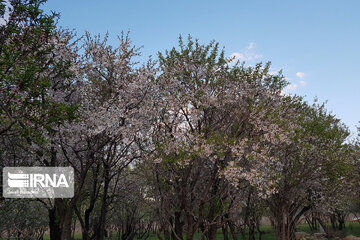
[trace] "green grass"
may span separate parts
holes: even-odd
[[[262,240],[276,240],[276,236],[275,235],[272,227],[270,226],[262,226],[261,229],[264,232],[262,236]],[[156,234],[150,234],[147,240],[157,240],[158,238]],[[225,239],[223,237],[222,231],[221,233],[220,229],[217,234],[217,235],[216,239],[221,240]],[[76,233],[75,236],[75,240],[81,240],[81,233]],[[200,239],[201,235],[201,232],[197,232],[194,237],[194,239]],[[44,240],[50,240],[50,238],[47,234],[47,236],[44,236]],[[238,239],[240,240],[241,238],[240,234],[238,234]],[[116,240],[117,239],[115,235],[112,240]],[[140,238],[135,238],[137,237],[133,238],[136,240],[140,240]],[[231,240],[230,231],[229,233],[229,237]],[[256,238],[258,238],[258,234],[256,234]],[[184,238],[185,240],[185,236],[184,234]]]
[[[343,234],[345,235],[349,235],[360,236],[360,222],[354,222],[348,221],[347,223],[346,221],[345,227],[342,231]],[[315,233],[313,232],[312,232],[307,224],[297,225],[297,230],[300,231],[310,233]],[[319,231],[314,231],[317,232]]]
[[[271,226],[264,226],[260,228],[262,229],[260,230],[264,231],[264,232],[262,236],[262,240],[276,240],[276,237],[273,230]],[[216,239],[219,240],[223,240],[224,238],[222,233],[219,229]],[[156,240],[159,238],[157,238],[156,234],[150,234],[149,238],[146,240]],[[201,235],[201,233],[199,232],[195,234],[194,239],[200,239]],[[238,239],[240,240],[241,238],[240,234],[238,234]],[[230,231],[229,234],[229,239],[232,239],[230,235]],[[258,234],[256,234],[256,239],[258,238]],[[135,240],[140,240],[137,238],[135,238]],[[184,238],[185,240],[185,235]],[[248,238],[248,235],[247,236]]]
[[[351,235],[360,236],[360,222],[347,222],[344,231],[343,231],[345,235]],[[262,226],[261,229],[264,232],[262,236],[262,240],[276,240],[276,237],[273,228],[270,226]],[[306,224],[302,224],[297,226],[297,231],[312,233],[310,230],[309,226]],[[222,240],[224,239],[221,230],[219,230],[216,239],[218,240]],[[156,240],[158,239],[156,235],[157,234],[150,234],[148,239],[146,240]],[[76,233],[75,236],[75,240],[81,240],[81,233]],[[198,239],[201,237],[201,233],[197,232],[195,235],[194,239]],[[44,240],[50,240],[49,236],[48,235],[44,237]],[[238,234],[238,239],[241,240],[241,236],[242,235]],[[256,239],[258,239],[258,234],[256,234]],[[140,240],[140,239],[135,237],[135,240]],[[230,231],[229,233],[229,237],[231,240]],[[117,239],[113,236],[113,240]]]
[[[344,231],[345,235],[351,235],[360,236],[360,222],[347,222]],[[262,240],[277,240],[274,230],[272,226],[262,226],[260,230],[264,232],[262,236]],[[297,226],[297,231],[302,232],[312,233],[308,225],[306,224],[302,224]],[[217,234],[217,240],[224,240],[223,235],[221,231],[219,230]],[[151,233],[148,239],[149,240],[156,240],[158,239],[156,235]],[[201,235],[201,233],[196,233],[194,239],[199,239]],[[242,235],[238,234],[238,239],[241,240],[241,236]],[[258,239],[258,234],[256,234],[256,239]],[[138,240],[140,239],[136,238],[134,239]],[[230,235],[229,238],[231,239]],[[317,232],[319,231],[314,231]]]

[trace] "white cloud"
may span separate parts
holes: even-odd
[[[262,57],[262,55],[258,54],[254,51],[255,47],[256,44],[254,42],[250,42],[246,48],[244,48],[242,52],[235,52],[230,55],[231,58],[233,58],[233,62],[239,61],[241,62],[246,61],[250,61],[258,59]]]
[[[306,86],[307,84],[308,83],[302,80],[298,83],[302,86]]]
[[[288,85],[282,90],[282,94],[289,94],[289,93],[294,91],[298,88],[298,84],[293,83]]]
[[[235,59],[234,60],[234,61],[238,60],[243,61],[241,60],[245,59],[245,57],[243,53],[241,53],[235,52],[231,54],[230,57]]]
[[[245,48],[243,52],[235,52],[230,55],[231,58],[235,58],[233,60],[233,62],[240,61],[250,61],[258,59],[262,57],[262,55],[255,53],[254,48],[255,48],[255,44],[254,42],[250,42],[246,48]]]
[[[232,61],[249,61],[257,59],[263,57],[260,55],[255,53],[247,52],[241,53],[237,52],[233,52],[235,53],[232,53],[230,57],[235,59]]]
[[[301,72],[297,72],[296,75],[297,77],[303,79],[305,77],[305,73]]]
[[[254,42],[250,42],[247,48],[249,50],[253,49],[255,47],[255,43]]]
[[[298,82],[300,83],[292,83],[288,85],[282,90],[282,94],[284,95],[286,94],[290,94],[295,91],[299,88],[305,87],[307,84],[308,83],[302,80],[300,81]]]

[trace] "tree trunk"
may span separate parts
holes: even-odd
[[[194,236],[195,232],[194,225],[194,220],[192,216],[188,215],[187,218],[187,225],[186,240],[192,240]]]
[[[244,228],[240,228],[240,232],[242,237],[242,240],[246,240],[246,227],[242,227]]]
[[[277,239],[280,240],[296,240],[295,235],[295,223],[294,221],[287,211],[285,207],[282,207],[280,212],[277,217],[276,215],[275,218],[275,224]]]
[[[90,217],[92,212],[93,212],[96,200],[96,197],[98,189],[98,180],[97,182],[99,170],[99,165],[95,165],[97,166],[94,169],[93,167],[94,176],[92,185],[92,189],[90,197],[90,202],[88,208],[85,210],[84,215],[84,226],[82,226],[83,230],[82,228],[83,235],[82,238],[84,240],[90,240],[89,232],[90,230]]]
[[[222,227],[223,237],[224,240],[229,240],[228,233],[228,229],[225,223]]]
[[[61,231],[59,218],[56,207],[55,206],[52,208],[48,209],[49,219],[50,238],[52,240],[61,240]]]
[[[168,228],[165,228],[163,232],[164,232],[164,240],[170,240],[170,234]]]
[[[317,219],[317,220],[320,226],[323,228],[325,233],[326,233],[326,237],[329,238],[333,237],[333,234],[329,227],[327,227],[327,226],[319,216]]]
[[[228,223],[230,231],[232,236],[232,240],[238,240],[235,228],[235,224],[231,221],[228,222]]]
[[[106,221],[106,217],[108,206],[108,193],[110,181],[110,171],[109,166],[105,165],[104,168],[104,185],[102,201],[101,207],[100,214],[97,231],[96,238],[96,240],[102,240],[105,238],[106,230],[105,232]]]
[[[255,240],[255,225],[252,223],[251,225],[250,223],[248,227],[249,231],[249,238],[247,239],[251,240]]]
[[[61,227],[61,240],[69,240],[71,239],[71,235],[72,219],[72,209],[68,208],[61,215],[62,222]]]
[[[71,239],[72,227],[72,220],[73,208],[69,206],[68,205],[66,201],[67,200],[57,198],[54,202],[54,206],[53,208],[49,210],[49,220],[51,240],[59,240],[59,239],[63,240],[67,240]]]
[[[181,211],[176,211],[175,214],[174,222],[174,226],[175,234],[173,234],[173,239],[180,239],[182,240],[183,238],[183,222],[181,220]]]
[[[216,240],[217,228],[218,230],[217,224],[214,224],[210,226],[208,232],[208,240]]]

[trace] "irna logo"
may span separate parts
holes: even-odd
[[[73,197],[74,191],[74,172],[72,167],[5,167],[3,170],[3,196],[6,198],[69,198]]]
[[[69,187],[69,185],[64,174],[56,175],[58,174],[52,174],[52,176],[49,174],[13,174],[9,172],[8,173],[8,183],[9,187]]]

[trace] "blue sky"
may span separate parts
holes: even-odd
[[[282,70],[291,85],[285,90],[289,93],[306,96],[307,101],[312,101],[316,95],[320,102],[328,100],[327,108],[347,125],[355,135],[356,125],[360,125],[360,57],[360,1],[356,0],[337,1],[332,0],[270,1],[266,0],[244,1],[183,0],[179,1],[163,0],[107,0],[103,1],[67,0],[49,0],[45,5],[45,10],[54,10],[61,13],[60,25],[75,30],[80,34],[86,30],[93,34],[110,32],[110,44],[116,45],[116,38],[121,32],[130,30],[130,35],[135,45],[142,46],[143,59],[160,51],[176,46],[179,34],[185,35],[190,34],[204,43],[215,40],[224,46],[228,56],[233,55],[251,65],[257,62],[272,61],[272,71]]]

